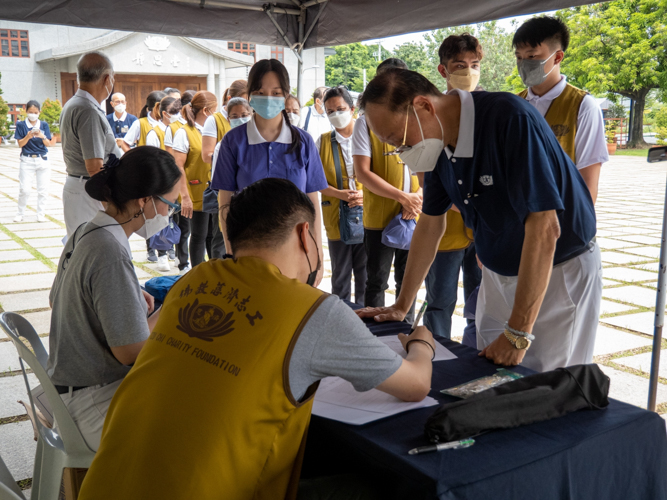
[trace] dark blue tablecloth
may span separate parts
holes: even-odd
[[[374,478],[381,484],[389,485],[394,498],[427,499],[488,499],[493,500],[544,499],[624,499],[667,499],[667,439],[665,421],[657,414],[611,399],[609,407],[602,411],[581,411],[556,419],[514,429],[490,432],[479,437],[472,448],[413,456],[407,454],[408,450],[428,443],[423,435],[424,423],[435,407],[412,411],[362,426],[355,426],[313,416],[309,432],[303,476],[329,475],[335,473],[354,472]],[[445,340],[445,344],[459,359],[434,363],[431,396],[444,403],[457,399],[440,394],[440,390],[495,372],[497,366],[478,356],[476,350]],[[404,323],[367,324],[376,335],[397,334],[410,328]],[[529,370],[517,366],[516,371],[527,374]]]

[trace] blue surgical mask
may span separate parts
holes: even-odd
[[[285,98],[281,96],[266,96],[252,95],[249,102],[251,107],[263,118],[268,120],[278,116],[285,107]]]
[[[231,128],[235,128],[250,121],[251,117],[252,116],[245,116],[247,117],[235,118],[230,119],[230,122]]]

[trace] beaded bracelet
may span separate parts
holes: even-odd
[[[420,342],[428,346],[433,352],[433,354],[432,361],[435,357],[435,350],[433,346],[431,346],[431,344],[426,341],[422,339],[411,339],[413,340],[409,340],[406,344],[406,351],[409,355],[409,347],[410,343],[415,342]]]
[[[509,326],[508,322],[505,323],[505,328],[511,333],[518,336],[524,337],[531,341],[531,342],[535,340],[535,336],[529,333],[517,330]]]

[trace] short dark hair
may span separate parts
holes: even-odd
[[[470,52],[475,53],[480,60],[483,58],[483,49],[478,39],[469,33],[466,32],[459,35],[451,35],[444,39],[438,50],[439,59],[441,64],[445,65],[456,56]]]
[[[168,96],[163,98],[160,102],[160,117],[162,117],[162,113],[166,112],[171,115],[177,114],[181,112],[182,107],[180,99]]]
[[[181,177],[181,173],[172,155],[159,148],[151,146],[141,146],[128,151],[118,160],[113,156],[101,171],[92,177],[86,182],[85,189],[89,196],[96,200],[110,203],[122,212],[126,210],[129,201],[151,196],[163,196],[172,190]]]
[[[354,108],[354,103],[352,98],[348,90],[343,86],[338,86],[329,89],[325,94],[323,99],[323,103],[326,103],[329,99],[337,97],[341,97],[347,103],[350,108]]]
[[[315,209],[309,197],[290,181],[284,179],[270,178],[265,178],[251,184],[232,197],[229,206],[225,221],[229,241],[234,251],[244,248],[265,248],[279,246],[285,242],[296,225],[303,222],[308,222],[312,228],[315,221]]]
[[[425,95],[442,96],[441,92],[424,76],[414,71],[392,68],[380,73],[368,84],[361,98],[360,108],[364,110],[367,104],[377,104],[385,106],[392,112],[403,110],[419,95]]]
[[[37,107],[38,110],[41,110],[41,107],[39,102],[35,100],[30,100],[26,105],[26,112],[31,107]]]
[[[527,45],[534,48],[543,43],[550,45],[558,44],[563,52],[568,49],[570,36],[568,27],[563,21],[555,17],[547,16],[541,16],[530,19],[517,29],[512,40],[512,47],[517,47]]]
[[[192,90],[187,90],[181,94],[181,102],[182,106],[185,106],[191,102],[194,96],[195,94],[196,96],[196,91]]]
[[[179,89],[170,87],[166,87],[163,91],[164,93],[169,94],[173,93],[177,93],[180,95],[181,93]]]
[[[400,58],[388,58],[383,61],[377,66],[376,71],[376,76],[383,72],[389,69],[395,68],[407,70],[409,69],[408,65]]]

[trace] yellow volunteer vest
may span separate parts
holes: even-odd
[[[188,137],[189,145],[189,149],[185,163],[184,168],[188,183],[188,189],[193,205],[193,211],[202,211],[203,207],[203,195],[208,183],[211,179],[211,165],[204,162],[201,157],[202,143],[202,136],[197,128],[186,124],[183,127]]]
[[[165,131],[162,130],[161,127],[157,126],[153,129],[157,135],[158,138],[160,143],[160,149],[165,150]]]
[[[217,142],[221,141],[225,134],[231,130],[231,126],[227,119],[220,112],[216,112],[213,116],[214,116],[216,122],[217,130]]]
[[[473,231],[465,226],[461,214],[453,210],[449,210],[446,214],[446,230],[439,244],[438,251],[456,251],[466,249],[473,241]]]
[[[328,240],[340,240],[340,199],[333,197],[322,195],[322,215]],[[327,181],[331,187],[338,188],[336,177],[336,172],[331,141],[331,131],[322,135],[320,141],[320,155]],[[338,145],[338,152],[340,160],[342,180],[344,189],[348,189],[348,175],[340,145]],[[364,187],[357,182],[357,189],[360,190]]]
[[[168,127],[171,131],[172,137],[172,142],[177,130],[178,130],[184,126],[184,124],[177,120],[169,125]]]
[[[551,104],[545,116],[546,121],[547,121],[566,154],[570,157],[573,162],[576,162],[575,147],[575,138],[577,127],[577,119],[581,103],[587,92],[567,83],[563,91]],[[527,89],[518,94],[521,98],[527,98],[528,91]]]
[[[398,156],[384,156],[384,152],[392,152],[395,148],[380,141],[369,129],[371,145],[371,171],[398,189],[403,190],[404,178],[404,165],[400,163]],[[364,213],[363,218],[364,228],[380,230],[384,229],[388,224],[401,210],[401,206],[397,201],[374,194],[364,185],[363,192]],[[418,180],[415,175],[411,175],[410,193],[418,192],[419,186]]]
[[[290,391],[288,377],[290,356],[303,326],[327,295],[314,288],[283,276],[276,267],[261,259],[246,256],[237,260],[212,260],[196,267],[177,282],[167,296],[158,322],[132,369],[115,394],[107,414],[101,444],[80,492],[79,500],[159,499],[164,500],[275,500],[295,497],[316,384],[310,387],[301,402],[294,401]]]
[[[139,137],[137,141],[137,146],[141,146],[146,145],[146,135],[154,128],[150,124],[147,117],[139,118],[140,128],[140,133]]]

